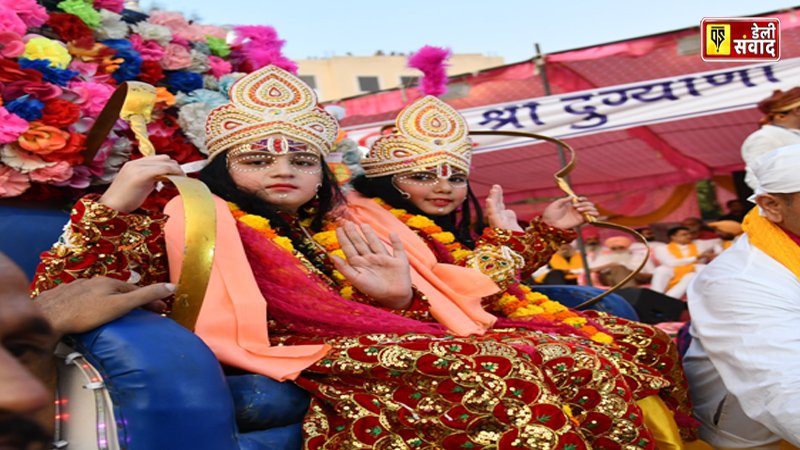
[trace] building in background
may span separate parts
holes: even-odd
[[[317,90],[320,101],[326,102],[391,88],[415,86],[421,74],[419,70],[406,67],[408,55],[378,52],[372,56],[338,56],[327,58],[295,60],[299,65],[298,73],[301,79]],[[455,54],[448,61],[448,75],[458,75],[503,65],[505,60],[501,57],[476,54]]]

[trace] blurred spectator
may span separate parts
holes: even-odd
[[[672,227],[668,232],[670,243],[655,250],[656,256],[661,265],[654,269],[651,285],[652,290],[680,299],[684,296],[689,285],[696,273],[700,270],[722,250],[719,239],[711,240],[693,240],[690,230],[683,226]]]
[[[727,202],[726,206],[728,210],[727,214],[722,216],[717,220],[728,220],[735,221],[741,223],[748,210],[744,202],[738,199],[732,199]]]
[[[632,240],[623,236],[610,237],[604,241],[605,248],[595,259],[591,266],[591,271],[598,274],[599,281],[604,285],[609,286],[615,285],[636,270],[642,262],[645,256],[644,254],[631,251]],[[651,262],[647,261],[642,271],[621,287],[636,287],[650,282],[654,268]]]
[[[721,221],[711,222],[708,225],[715,230],[722,240],[721,244],[723,249],[730,248],[738,236],[742,235],[744,231],[740,222],[732,220],[719,220]]]

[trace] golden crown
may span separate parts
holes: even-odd
[[[237,80],[229,90],[230,103],[214,108],[210,113],[206,122],[206,143],[210,159],[225,150],[246,145],[278,135],[308,143],[313,150],[324,156],[330,152],[335,142],[338,131],[338,123],[336,119],[317,105],[316,93],[300,79],[280,68],[270,65],[253,72]]]
[[[468,135],[468,127],[463,117],[452,107],[433,96],[425,96],[403,109],[396,119],[396,128],[393,134],[381,137],[373,143],[368,154],[361,162],[366,177],[376,177],[421,170],[436,167],[437,173],[450,174],[454,168],[468,172],[470,167],[472,143]]]

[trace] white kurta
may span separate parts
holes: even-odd
[[[688,301],[692,322],[691,331],[693,341],[684,359],[684,365],[689,381],[697,418],[702,422],[701,437],[714,446],[736,448],[763,446],[770,449],[781,438],[800,447],[800,280],[784,266],[751,245],[745,235],[713,261],[696,277],[689,290]]]
[[[800,144],[800,130],[787,128],[779,126],[766,124],[748,136],[743,143],[741,149],[741,154],[745,164],[749,164],[760,156],[770,151],[787,145]],[[748,172],[745,177],[745,182],[753,189],[755,189],[753,177]]]

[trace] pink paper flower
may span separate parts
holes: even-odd
[[[165,48],[164,56],[161,62],[163,68],[167,70],[177,70],[184,69],[190,66],[192,62],[191,54],[188,49],[180,45],[174,43],[170,43]]]
[[[212,55],[208,57],[208,62],[210,66],[210,73],[217,78],[223,77],[221,76],[231,73],[232,69],[231,63],[221,58]]]
[[[165,50],[157,41],[151,40],[144,40],[139,34],[131,34],[129,39],[134,49],[139,53],[142,60],[159,61],[165,56]]]
[[[193,24],[192,26],[204,36],[211,36],[222,39],[226,39],[229,32],[230,31],[220,26],[209,25]]]
[[[96,9],[100,9],[100,8],[108,10],[117,13],[121,13],[124,8],[124,0],[94,0],[93,5]]]
[[[28,122],[16,115],[7,111],[4,107],[0,107],[0,144],[6,144],[17,141],[18,137],[22,135],[28,128]]]
[[[4,31],[16,33],[17,35],[22,36],[26,33],[27,26],[14,10],[4,6],[0,6],[0,31]]]
[[[33,182],[53,184],[51,183],[58,183],[66,181],[72,178],[73,174],[73,167],[68,163],[64,161],[61,161],[52,166],[42,168],[31,171],[28,175]]]
[[[40,27],[47,21],[49,17],[46,9],[35,0],[0,0],[0,7],[4,7],[16,12],[19,18],[23,21],[27,28],[36,28]],[[23,33],[19,33],[20,35],[24,34],[24,30]]]
[[[84,166],[72,166],[73,171],[72,175],[69,179],[62,182],[52,183],[57,186],[67,186],[73,188],[79,189],[83,189],[87,188],[90,184],[90,169]]]
[[[205,36],[202,30],[189,23],[181,13],[168,11],[153,11],[147,21],[151,23],[168,27],[172,32],[175,38],[176,36],[188,41],[198,41],[205,42]]]
[[[94,77],[97,73],[98,67],[99,69],[99,64],[90,62],[84,62],[77,58],[72,60],[68,69],[79,72],[80,76],[85,79],[90,79]]]
[[[76,95],[74,102],[80,106],[82,111],[86,114],[95,117],[100,113],[115,89],[113,85],[103,83],[73,81],[68,84],[70,92]]]
[[[6,165],[0,164],[0,197],[13,197],[21,194],[27,190],[31,185],[27,176],[14,170]]]
[[[16,58],[23,54],[25,50],[25,44],[22,40],[21,36],[16,33],[8,31],[2,31],[0,34],[0,56],[7,58]]]

